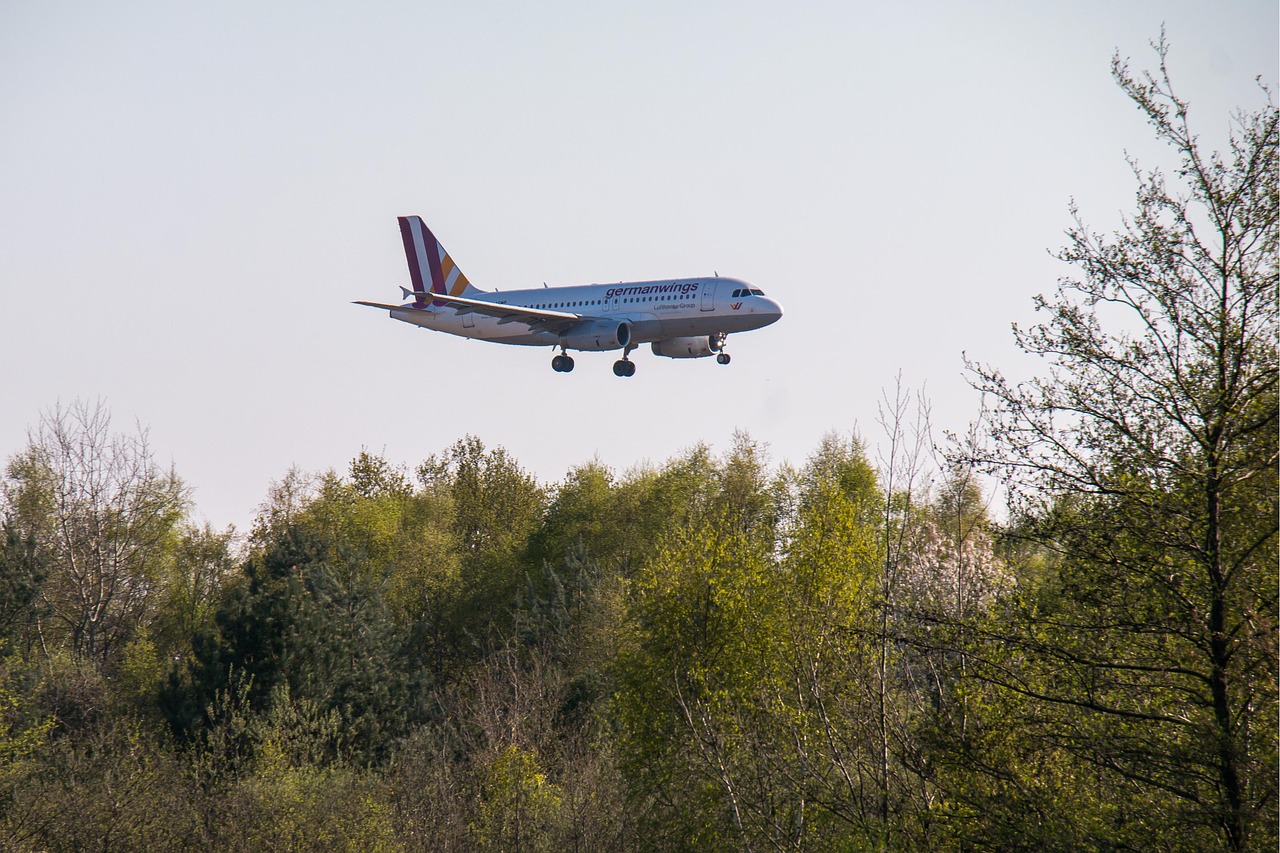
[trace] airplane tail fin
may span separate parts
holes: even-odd
[[[398,219],[413,286],[414,303],[419,307],[425,307],[428,292],[459,296],[481,292],[473,287],[419,216],[405,216]]]

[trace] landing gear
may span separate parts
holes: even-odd
[[[717,362],[722,365],[726,365],[730,363],[731,359],[730,355],[723,351],[727,337],[727,333],[719,332],[710,336],[709,341],[709,346],[711,350],[718,353],[716,357]]]
[[[635,345],[628,345],[624,347],[622,358],[614,363],[613,368],[614,376],[625,377],[632,377],[635,373],[635,364],[629,361],[628,357],[631,351],[635,349]]]
[[[574,360],[567,353],[563,353],[554,357],[552,361],[552,367],[554,371],[566,373],[571,372],[574,368]]]

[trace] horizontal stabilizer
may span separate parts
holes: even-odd
[[[409,304],[391,304],[366,301],[353,301],[354,304],[394,311],[421,311],[431,313],[429,309],[424,308]]]

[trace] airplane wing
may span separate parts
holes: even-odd
[[[533,331],[560,333],[585,320],[596,319],[587,315],[517,306],[434,293],[430,293],[425,296],[435,302],[443,302],[453,307],[460,314],[476,313],[497,318],[500,325],[511,323],[524,323]],[[356,300],[356,304],[396,311],[418,311],[427,310],[411,305],[395,305]]]

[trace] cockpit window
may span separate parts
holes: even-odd
[[[753,288],[749,290],[751,295],[755,295],[764,296],[764,292],[759,289]]]

